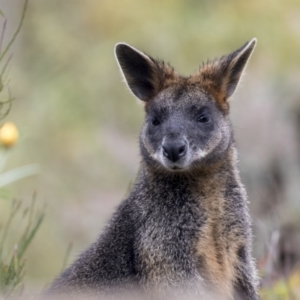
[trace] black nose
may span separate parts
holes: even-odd
[[[186,154],[186,151],[187,147],[185,142],[183,141],[174,141],[172,142],[167,142],[163,144],[163,155],[169,159],[170,161],[175,162],[177,161]]]

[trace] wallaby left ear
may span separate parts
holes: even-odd
[[[115,47],[115,54],[121,71],[124,77],[125,81],[132,92],[136,97],[143,101],[147,101],[154,97],[158,93],[159,87],[159,73],[156,65],[153,59],[148,56],[135,48],[125,43],[118,43]]]
[[[200,71],[200,75],[203,87],[207,89],[215,97],[218,102],[224,103],[234,92],[239,82],[244,69],[245,69],[247,63],[252,54],[257,42],[256,38],[254,38],[245,44],[240,48],[228,55],[221,57],[218,61],[211,62],[202,67]]]

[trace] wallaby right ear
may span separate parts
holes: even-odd
[[[138,50],[125,43],[118,43],[115,47],[115,54],[121,71],[128,86],[135,96],[139,98],[140,100],[147,101],[154,97],[158,93],[159,85],[157,81],[159,76],[157,67],[152,59],[145,54]]]

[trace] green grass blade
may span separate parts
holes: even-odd
[[[24,5],[20,22],[13,36],[9,42],[0,56],[0,62],[1,62],[3,58],[6,54],[12,45],[19,33],[23,24],[24,18],[25,18],[25,14],[27,9],[28,1],[30,0],[25,0],[25,1]]]
[[[24,178],[29,176],[37,174],[39,171],[39,166],[36,164],[31,164],[33,165],[29,165],[17,168],[10,171],[8,171],[0,175],[0,188],[1,188],[7,185],[16,181]]]

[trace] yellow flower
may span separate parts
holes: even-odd
[[[0,142],[3,146],[7,147],[11,147],[12,146],[18,141],[19,137],[19,132],[15,124],[11,122],[7,122],[3,124],[0,129]]]

